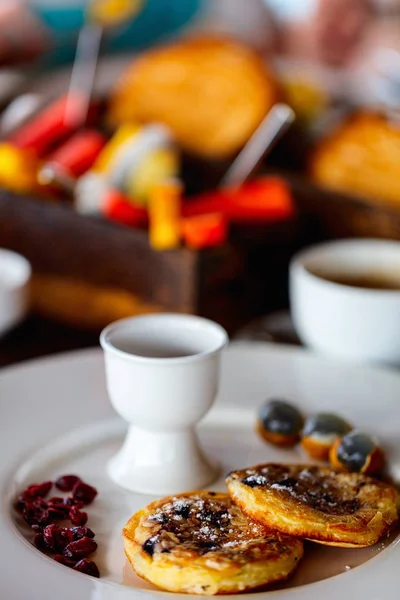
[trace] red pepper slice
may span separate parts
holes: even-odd
[[[37,115],[10,136],[9,140],[12,144],[21,149],[30,149],[35,151],[38,157],[43,156],[49,149],[76,130],[79,124],[66,121],[66,111],[68,102],[73,103],[69,106],[80,106],[81,102],[80,95],[67,99],[66,95],[53,102]]]
[[[84,130],[75,134],[49,156],[45,163],[52,163],[66,172],[69,176],[78,177],[87,171],[93,164],[106,142],[105,136],[94,130]]]
[[[290,189],[284,180],[278,177],[264,177],[245,184],[237,189],[227,189],[205,193],[186,203],[183,208],[183,216],[187,217],[212,212],[221,212],[232,222],[254,221],[263,222],[290,218],[294,215],[295,209]]]
[[[104,215],[111,220],[125,225],[139,228],[145,226],[148,222],[148,213],[146,209],[140,206],[133,204],[124,194],[117,190],[109,190],[104,200],[104,203],[102,209]]]
[[[187,246],[193,249],[200,249],[223,244],[226,240],[228,234],[227,219],[222,213],[213,213],[211,214],[205,214],[186,218],[182,220],[181,227],[182,238]]]

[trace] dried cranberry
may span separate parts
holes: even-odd
[[[80,501],[76,501],[74,498],[70,497],[66,498],[64,498],[64,503],[65,505],[70,507],[73,506],[83,507],[84,503]]]
[[[27,501],[27,497],[22,494],[22,495],[19,496],[15,503],[15,509],[19,511],[23,511],[28,500]]]
[[[79,477],[75,475],[65,475],[58,478],[55,483],[56,488],[62,491],[67,492],[71,491],[77,482],[81,481]]]
[[[24,490],[23,495],[32,498],[39,497],[43,497],[47,495],[50,491],[54,482],[48,481],[40,484],[34,484],[29,486]]]
[[[44,527],[43,534],[44,540],[48,548],[51,550],[59,552],[63,551],[66,546],[73,541],[73,534],[69,528],[62,528],[55,524],[51,524]]]
[[[48,506],[49,512],[53,520],[66,519],[69,517],[70,505],[66,504],[62,498],[51,498],[48,502]]]
[[[84,502],[84,504],[89,504],[93,501],[97,494],[97,490],[93,487],[79,480],[74,486],[72,491],[73,499]]]
[[[84,526],[79,526],[77,527],[73,527],[70,529],[73,534],[73,537],[74,541],[78,540],[84,537],[92,538],[96,537],[93,531],[89,528]]]
[[[71,567],[71,568],[75,566],[76,562],[75,560],[70,560],[68,559],[64,556],[60,554],[57,554],[53,557],[55,561],[66,566]]]
[[[34,537],[33,543],[39,550],[43,551],[47,549],[47,546],[44,537],[42,533],[36,533]]]
[[[47,508],[47,503],[39,498],[32,502],[26,504],[23,513],[24,518],[29,525],[45,525],[49,522],[50,518],[49,512]]]
[[[75,506],[79,508],[83,507],[83,502],[76,501],[72,498],[61,498],[55,497],[51,498],[47,501],[49,508],[56,510],[63,511],[67,517],[72,506]]]
[[[60,497],[51,497],[51,498],[47,500],[48,504],[64,504],[64,498]]]
[[[50,506],[48,510],[49,514],[49,517],[50,521],[66,520],[67,516],[64,512],[51,507]]]
[[[74,541],[67,545],[63,553],[66,558],[71,559],[75,559],[77,560],[86,557],[97,549],[97,544],[94,540],[86,536],[76,541]]]
[[[80,500],[75,500],[73,497],[63,498],[63,505],[68,512],[70,508],[74,506],[78,508],[83,508],[84,504],[84,502]]]
[[[95,577],[99,578],[100,576],[99,570],[97,566],[94,562],[86,558],[81,560],[73,567],[73,569],[85,574]]]
[[[81,526],[85,525],[88,519],[88,517],[87,513],[79,510],[76,506],[72,506],[69,512],[69,517],[73,525]]]
[[[85,526],[89,516],[82,508],[93,501],[97,494],[97,489],[85,483],[77,475],[64,475],[55,482],[56,487],[64,492],[73,491],[70,497],[53,496],[48,501],[44,500],[53,486],[53,482],[49,481],[28,486],[15,502],[16,510],[21,511],[26,522],[31,526],[35,533],[33,543],[41,551],[51,551],[54,555],[54,560],[66,566],[73,568],[80,572],[96,577],[100,576],[97,565],[86,557],[97,549],[97,543],[92,539],[96,536],[91,529]],[[69,519],[75,527],[61,527],[54,521]]]

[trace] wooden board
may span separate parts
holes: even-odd
[[[332,191],[316,186],[304,176],[285,172],[281,173],[286,179],[290,185],[298,206],[311,222],[318,228],[320,236],[324,238],[363,237],[373,237],[400,240],[400,210],[385,205],[383,201],[367,199],[336,191]]]
[[[98,328],[111,320],[132,314],[157,310],[195,313],[217,320],[231,332],[253,318],[287,302],[287,265],[296,246],[299,232],[297,221],[252,227],[240,227],[232,230],[230,242],[224,246],[197,251],[182,248],[166,252],[155,252],[149,245],[145,232],[113,224],[104,220],[79,215],[70,206],[21,197],[2,191],[0,195],[0,246],[12,249],[26,256],[33,266],[35,276],[34,295],[36,308],[47,316],[80,326]]]

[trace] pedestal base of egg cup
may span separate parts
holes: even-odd
[[[131,491],[147,494],[168,495],[202,488],[210,484],[217,478],[219,471],[218,467],[207,458],[198,442],[197,434],[194,430],[172,433],[149,432],[131,426],[122,447],[114,457],[108,462],[107,469],[109,477],[120,486]]]
[[[107,387],[112,405],[129,425],[128,433],[121,448],[108,464],[107,471],[110,478],[123,488],[144,494],[169,495],[202,488],[210,484],[218,475],[218,468],[207,458],[198,441],[195,426],[212,406],[218,391],[220,355],[229,338],[223,328],[209,320],[188,315],[158,314],[124,319],[108,326],[102,333],[100,339],[105,355]]]

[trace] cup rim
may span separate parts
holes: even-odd
[[[400,289],[364,288],[341,283],[320,277],[307,268],[306,264],[306,260],[310,257],[314,256],[319,250],[327,250],[346,246],[350,248],[364,246],[370,248],[371,250],[375,247],[391,247],[400,254],[400,241],[388,239],[376,238],[343,238],[341,239],[328,241],[311,245],[299,251],[292,259],[290,263],[290,274],[298,273],[304,278],[319,285],[330,288],[333,291],[368,296],[392,297],[400,294]]]
[[[165,364],[171,365],[194,362],[218,353],[229,343],[229,336],[225,329],[217,323],[209,319],[199,316],[181,313],[156,313],[154,314],[142,315],[127,317],[118,320],[111,323],[103,329],[100,335],[100,344],[104,351],[133,362],[149,363],[158,365]],[[208,326],[213,329],[220,337],[220,341],[213,346],[208,350],[201,351],[194,354],[178,357],[149,357],[124,351],[112,343],[109,338],[111,333],[120,328],[125,324],[133,321],[146,320],[150,321],[163,320],[164,318],[169,319],[180,319]]]

